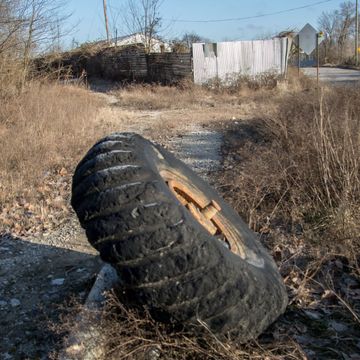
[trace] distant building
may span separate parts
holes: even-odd
[[[110,47],[118,46],[135,45],[143,45],[146,49],[148,45],[147,42],[148,42],[144,34],[140,33],[131,34],[110,39]],[[158,38],[155,37],[151,39],[150,48],[149,52],[153,53],[170,52],[172,51],[171,45],[165,42]],[[104,44],[104,46],[107,42],[106,40],[102,40],[95,43],[100,45]]]

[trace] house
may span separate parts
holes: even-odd
[[[170,44],[163,41],[160,38],[154,37],[150,40],[142,33],[135,33],[110,39],[110,47],[118,46],[137,45],[144,45],[146,49],[150,46],[149,52],[152,53],[171,52],[172,50]],[[97,42],[97,44],[107,44],[106,40]]]

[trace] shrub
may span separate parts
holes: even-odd
[[[277,98],[277,109],[274,114],[265,116],[251,125],[260,135],[261,141],[251,139],[233,151],[241,157],[242,161],[235,163],[236,181],[237,186],[224,189],[227,197],[232,196],[234,205],[247,219],[251,227],[258,231],[272,223],[286,225],[293,229],[297,228],[305,229],[311,237],[322,234],[324,239],[330,238],[340,240],[354,239],[358,234],[360,214],[360,120],[358,115],[360,110],[360,100],[355,91],[351,92],[347,89],[324,89],[295,92]],[[229,183],[235,174],[232,172],[223,179],[224,184]]]

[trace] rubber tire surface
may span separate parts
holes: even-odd
[[[120,296],[126,303],[148,307],[155,316],[164,320],[174,319],[183,323],[196,324],[200,318],[215,334],[236,337],[241,343],[255,338],[271,324],[286,309],[287,295],[282,279],[272,258],[261,245],[254,234],[231,207],[208,185],[190,169],[166,150],[133,133],[115,133],[101,140],[92,147],[77,167],[73,178],[72,205],[90,242],[100,253],[103,260],[113,265],[119,274],[122,290]],[[249,252],[264,260],[262,266],[256,266],[229,251],[219,240],[207,232],[176,199],[159,173],[162,169],[176,169],[210,198],[218,202],[224,215],[237,227]]]

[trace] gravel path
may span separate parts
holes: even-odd
[[[188,132],[169,141],[169,147],[176,155],[179,158],[200,175],[204,178],[208,179],[208,172],[215,171],[219,168],[221,160],[221,155],[222,135],[218,132],[206,130],[197,125],[192,125]]]

